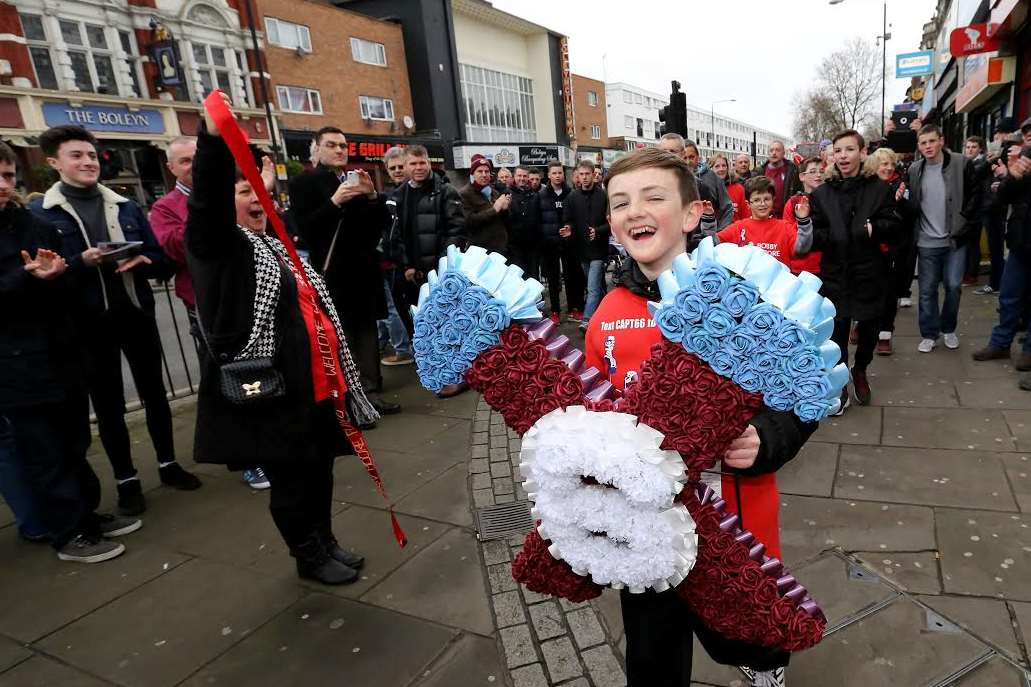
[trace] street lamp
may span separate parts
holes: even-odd
[[[718,104],[732,102],[736,102],[735,98],[714,101],[711,105],[711,145],[714,151],[716,148],[715,123],[715,105]],[[836,0],[839,2],[842,0]]]
[[[886,65],[887,41],[891,39],[891,35],[888,31],[889,26],[887,22],[887,1],[885,0],[883,4],[883,18],[882,33],[877,38],[878,42],[882,45],[882,69],[881,73],[882,87],[881,135],[883,139],[885,135],[886,95]],[[845,0],[829,0],[829,5],[836,5],[841,4]]]

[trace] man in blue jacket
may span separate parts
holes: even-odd
[[[201,487],[200,479],[184,470],[175,460],[171,415],[162,378],[161,345],[154,312],[154,301],[148,278],[168,279],[172,273],[146,218],[139,206],[99,183],[100,169],[93,135],[79,126],[58,126],[41,134],[39,143],[48,163],[61,177],[30,209],[40,218],[56,226],[75,297],[74,316],[90,365],[89,389],[101,439],[117,481],[119,511],[124,515],[137,515],[146,509],[142,488],[132,459],[129,435],[124,418],[125,405],[120,356],[125,353],[140,399],[145,407],[147,426],[155,448],[162,484],[189,491]],[[125,257],[106,255],[105,243],[139,242],[139,253]]]

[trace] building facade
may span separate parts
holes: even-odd
[[[608,147],[608,125],[606,87],[604,82],[584,76],[572,74],[572,82],[575,137],[579,149],[591,147],[600,149]]]
[[[783,142],[786,148],[791,148],[793,144],[792,138],[755,125],[722,115],[718,110],[701,108],[687,103],[687,118],[688,138],[696,142],[702,157],[707,160],[720,153],[731,159],[743,153],[754,156],[756,162],[763,161],[767,155],[769,144],[775,140]],[[753,142],[756,148],[753,155],[752,147]]]
[[[606,115],[609,137],[622,139],[621,147],[628,151],[647,146],[656,144],[659,137],[659,110],[669,104],[668,95],[662,95],[622,82],[605,84],[607,106]],[[612,143],[619,144],[619,140]]]
[[[261,95],[258,54],[253,49],[245,0],[113,0],[103,3],[81,0],[12,0],[0,3],[0,137],[13,143],[21,159],[25,185],[31,190],[41,190],[51,179],[34,138],[45,129],[59,124],[78,124],[92,131],[111,155],[117,158],[118,175],[104,182],[146,205],[164,193],[172,184],[165,170],[163,150],[176,136],[195,134],[201,119],[201,100],[215,87],[230,94],[243,126],[256,144],[268,146],[272,138]]]

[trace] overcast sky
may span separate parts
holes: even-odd
[[[493,0],[494,6],[564,34],[570,37],[570,56],[572,72],[611,82],[622,81],[668,95],[671,79],[679,80],[690,104],[708,109],[713,101],[735,98],[737,102],[717,104],[717,112],[788,135],[792,132],[792,100],[795,92],[809,87],[820,59],[838,49],[848,38],[859,35],[873,42],[882,31],[883,3],[879,0],[847,0],[832,7],[827,0],[547,0],[540,3],[521,0]],[[888,44],[887,110],[903,99],[909,80],[894,79],[894,54],[918,50],[923,24],[932,18],[936,0],[888,0],[888,19],[892,36]]]

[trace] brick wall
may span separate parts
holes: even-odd
[[[597,146],[607,147],[608,143],[606,105],[605,86],[604,82],[579,75],[572,74],[574,102],[575,126],[576,137],[578,145]],[[601,140],[592,139],[591,132],[593,124],[601,127]],[[597,106],[591,106],[588,102],[588,92],[594,92],[597,96]]]
[[[307,26],[311,35],[313,53],[299,57],[295,50],[268,45],[265,53],[272,84],[270,96],[280,108],[280,120],[284,129],[313,130],[330,124],[352,133],[390,135],[406,134],[401,120],[413,112],[401,25],[378,20],[310,0],[259,0],[262,15]],[[281,84],[319,90],[324,114],[318,115],[284,113],[275,93],[275,86]],[[386,51],[386,68],[353,61],[350,45],[351,36],[383,44]],[[393,100],[394,123],[361,119],[359,95],[375,96]]]
[[[11,64],[12,70],[11,77],[21,77],[28,78],[35,87],[37,84],[28,49],[24,44],[11,40],[2,40],[0,44],[0,59],[8,60]],[[10,2],[0,2],[0,34],[8,34],[19,37],[24,35],[17,9]],[[10,79],[6,78],[3,83],[10,83]]]

